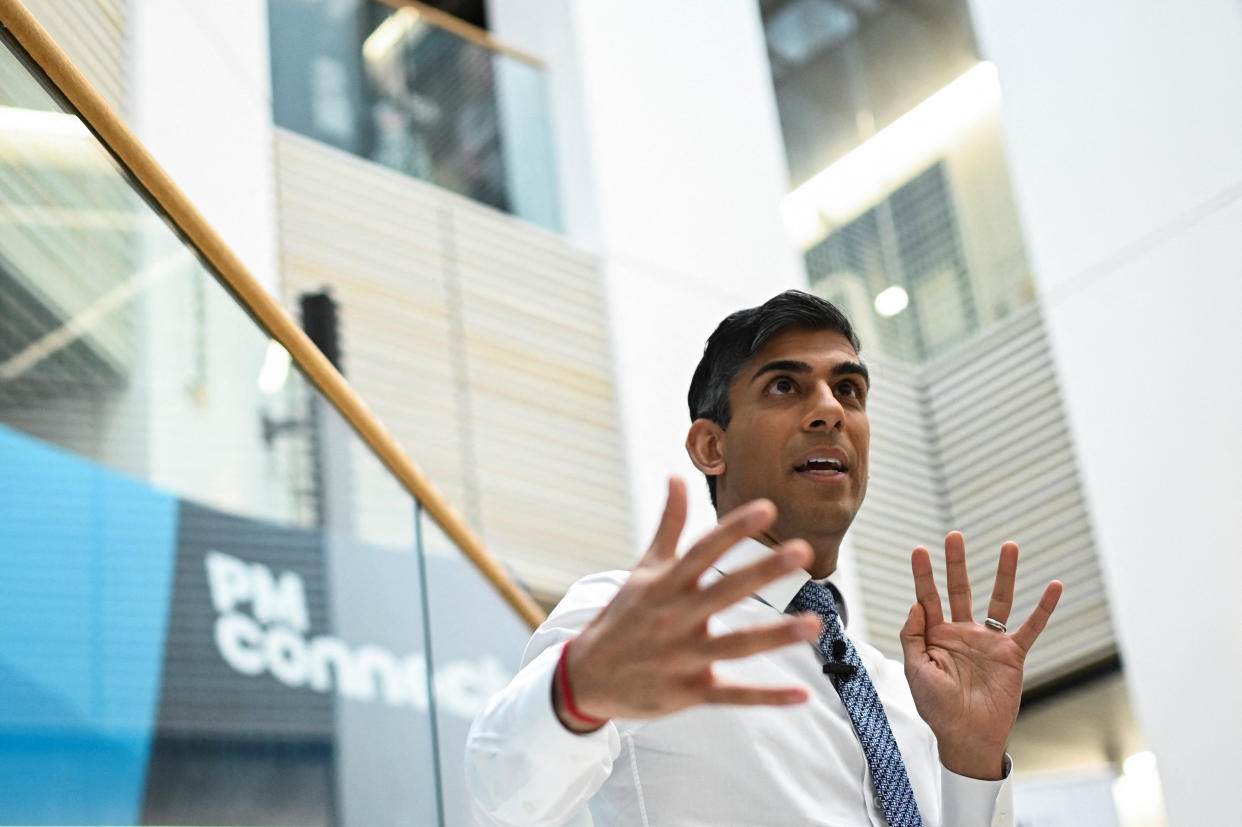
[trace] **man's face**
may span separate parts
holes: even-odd
[[[729,391],[731,420],[723,435],[724,471],[717,479],[720,514],[760,496],[772,500],[778,508],[777,522],[769,532],[777,541],[801,536],[817,548],[817,562],[835,564],[836,548],[862,502],[867,487],[869,452],[869,422],[866,411],[867,377],[858,355],[844,335],[835,331],[792,328],[777,334],[743,367]],[[832,561],[818,559],[830,546]]]

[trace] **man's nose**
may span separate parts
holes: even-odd
[[[839,400],[835,397],[829,384],[825,382],[817,384],[815,392],[810,395],[808,403],[808,408],[803,421],[804,428],[811,430],[839,430],[843,427],[844,409]]]

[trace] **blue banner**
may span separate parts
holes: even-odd
[[[136,823],[140,815],[152,733],[158,704],[175,551],[178,505],[174,497],[0,425],[0,665],[0,818],[9,824]]]

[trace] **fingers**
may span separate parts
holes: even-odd
[[[714,528],[695,543],[685,555],[678,561],[671,574],[671,580],[682,587],[696,582],[705,570],[712,565],[730,548],[741,540],[768,528],[775,518],[775,506],[767,499],[759,499],[748,503],[733,510]]]
[[[727,684],[715,684],[707,689],[705,703],[740,705],[791,705],[804,702],[810,697],[807,689],[800,687],[772,688]]]
[[[1007,542],[1002,547],[994,586],[988,609],[987,616],[1006,624],[1012,607],[1015,586],[1019,549],[1017,543]]]
[[[1011,637],[1020,645],[1024,652],[1029,652],[1035,641],[1045,627],[1063,592],[1063,584],[1059,581],[1052,581],[1046,588],[1038,604],[1029,617]]]
[[[972,594],[966,564],[965,543],[962,533],[954,531],[945,536],[945,555],[948,592],[952,621],[972,621]]]
[[[687,512],[687,495],[684,480],[673,475],[669,480],[666,504],[652,543],[640,562],[668,560],[674,558],[680,536],[685,524]]]
[[[911,559],[912,570],[914,579],[916,599],[923,609],[925,626],[930,627],[943,623],[943,613],[940,597],[934,581],[933,571],[929,552],[925,547],[919,546],[914,549]]]
[[[699,616],[706,616],[726,607],[751,594],[764,585],[809,563],[812,553],[809,544],[801,540],[791,540],[774,549],[772,553],[719,579],[701,592],[699,599]]]
[[[704,654],[711,660],[734,659],[745,657],[798,642],[817,640],[822,631],[822,620],[813,614],[802,614],[780,623],[719,636],[711,639]]]
[[[925,634],[926,630],[925,610],[921,603],[916,602],[912,606],[906,622],[900,632],[900,639],[903,651],[903,658],[907,665],[925,660],[926,644]]]

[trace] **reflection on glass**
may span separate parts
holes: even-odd
[[[278,824],[295,825],[467,823],[455,780],[461,760],[442,770],[437,758],[461,753],[462,724],[486,688],[505,681],[516,665],[512,614],[453,550],[426,567],[418,546],[418,505],[180,239],[134,190],[78,119],[63,112],[8,49],[0,49],[0,483],[0,775],[0,824]],[[423,569],[436,579],[433,621],[447,629],[432,665]],[[451,627],[475,623],[499,631],[458,646]]]
[[[763,5],[764,26],[792,181],[798,186],[781,204],[788,234],[805,250],[809,278],[814,291],[847,307],[864,343],[876,343],[882,354],[914,363],[941,355],[1034,301],[1034,287],[1008,179],[1002,133],[1002,97],[995,66],[979,59],[967,2],[956,0],[928,5],[917,15],[894,3],[797,2],[786,0]]]
[[[438,27],[416,9],[375,2],[312,0],[270,0],[274,113],[277,124],[554,230],[560,225],[543,76],[539,68]]]
[[[791,181],[798,186],[887,126],[979,60],[967,0],[945,0],[922,4],[916,13],[899,3],[844,0],[773,0],[760,5]]]
[[[986,235],[977,232],[973,251],[967,248],[958,211],[958,200],[944,161],[937,161],[874,205],[829,234],[804,252],[811,289],[846,310],[864,341],[884,355],[915,363],[940,355],[1033,300],[1033,286],[1019,239],[1007,232],[1006,211],[996,210]]]
[[[811,288],[845,309],[856,322],[865,341],[875,343],[883,353],[910,361],[920,361],[962,340],[978,329],[973,292],[942,164],[936,164],[872,208],[834,232],[805,253]]]

